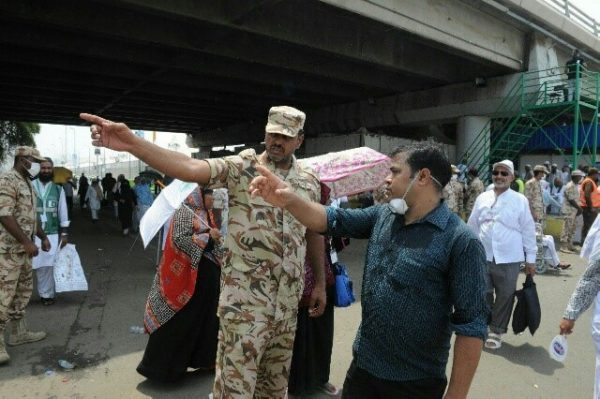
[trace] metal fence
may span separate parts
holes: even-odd
[[[600,23],[572,3],[572,1],[566,0],[544,0],[562,13],[568,18],[574,21],[582,26],[596,36],[600,38]]]

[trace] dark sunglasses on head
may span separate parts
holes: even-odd
[[[499,173],[502,176],[506,177],[510,174],[509,173],[505,171],[501,171],[495,170],[492,172],[492,175],[497,176]]]

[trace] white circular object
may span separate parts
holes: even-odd
[[[553,339],[550,344],[548,349],[551,358],[562,363],[566,358],[568,350],[568,344],[565,335],[556,335]]]

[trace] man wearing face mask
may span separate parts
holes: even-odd
[[[41,168],[38,179],[32,182],[37,198],[37,213],[42,227],[52,246],[51,251],[39,253],[33,260],[33,269],[36,270],[37,288],[42,304],[46,306],[54,304],[55,298],[54,272],[53,267],[55,257],[58,250],[68,243],[68,234],[67,229],[69,225],[68,210],[65,192],[61,185],[56,184],[52,181],[54,174],[53,162],[49,157],[40,163]],[[41,241],[36,239],[36,245],[41,248]]]
[[[526,272],[534,275],[537,248],[535,226],[529,206],[527,198],[509,187],[514,178],[514,167],[512,161],[504,160],[493,165],[492,177],[494,188],[481,194],[476,200],[468,224],[479,237],[485,249],[487,263],[484,267],[486,271],[487,297],[488,302],[492,308],[492,315],[489,325],[489,335],[484,346],[490,349],[499,349],[502,343],[502,336],[506,331],[511,316],[518,275],[521,263],[526,261]]]
[[[392,153],[391,175],[387,179],[390,202],[363,209],[345,209],[326,207],[306,201],[295,194],[288,184],[264,168],[257,167],[262,176],[255,178],[250,185],[252,194],[288,211],[309,229],[329,235],[369,239],[361,294],[362,319],[353,347],[353,361],[347,373],[343,389],[343,398],[442,398],[446,389],[446,369],[452,331],[456,334],[452,371],[446,394],[449,398],[466,398],[480,355],[485,337],[488,308],[485,302],[485,255],[482,245],[473,232],[442,202],[442,189],[450,181],[450,164],[439,146],[425,142],[397,150]]]
[[[0,175],[0,364],[7,363],[10,358],[5,348],[4,331],[10,320],[10,327],[8,345],[13,346],[38,341],[45,338],[46,332],[33,332],[28,330],[24,319],[26,307],[32,294],[32,258],[38,254],[38,248],[33,241],[34,232],[42,241],[42,250],[49,251],[51,246],[49,240],[36,219],[36,213],[35,209],[36,197],[30,180],[38,175],[40,168],[39,162],[44,160],[36,149],[29,147],[16,147],[14,164],[11,170]]]

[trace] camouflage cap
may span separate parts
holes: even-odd
[[[41,156],[40,152],[36,149],[32,147],[26,146],[20,146],[15,148],[15,157],[19,156],[24,157],[31,157],[40,162],[46,161],[46,159]]]
[[[288,106],[276,106],[269,109],[268,121],[265,130],[268,133],[276,133],[291,137],[297,137],[299,131],[303,128],[306,116],[303,112]]]
[[[549,173],[546,167],[542,165],[536,165],[533,169],[534,172],[542,172],[547,174]]]

